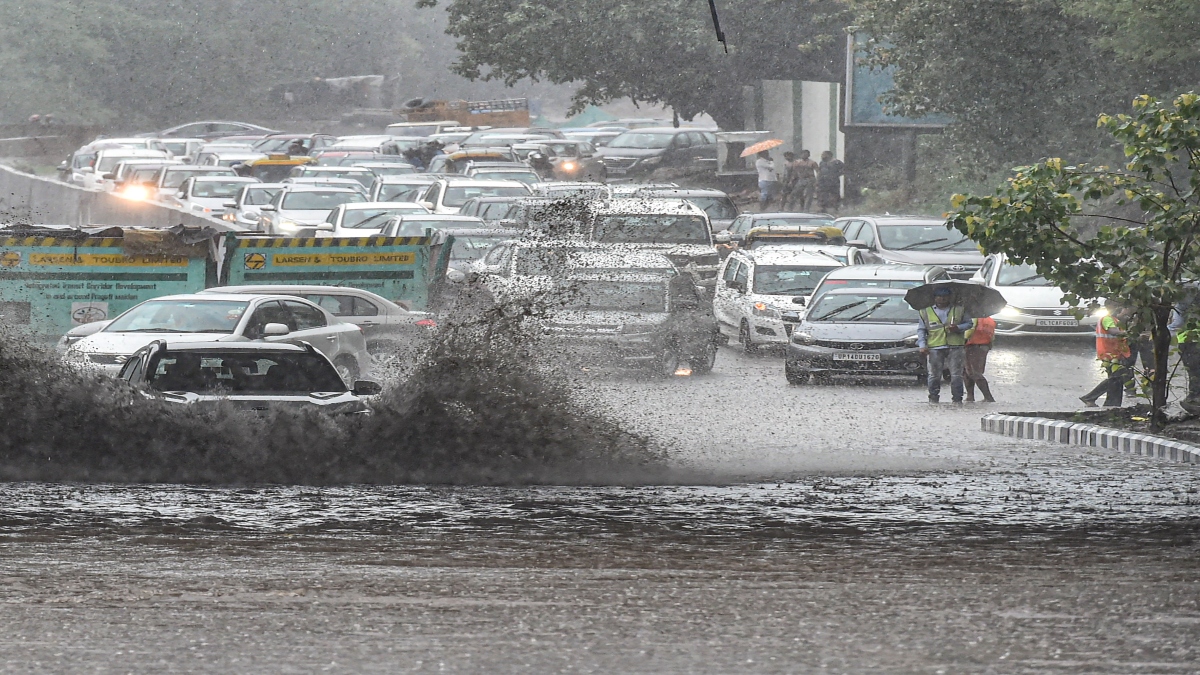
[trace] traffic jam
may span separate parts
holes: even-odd
[[[277,405],[311,407],[334,414],[367,414],[372,396],[451,326],[509,316],[503,308],[525,308],[523,329],[551,364],[584,372],[606,369],[643,377],[696,378],[712,372],[725,349],[779,360],[778,376],[791,385],[822,384],[838,378],[890,378],[924,384],[931,376],[919,329],[919,310],[936,305],[937,287],[953,288],[973,317],[992,316],[995,336],[1092,337],[1100,311],[1079,317],[1064,302],[1062,292],[1028,266],[989,256],[939,218],[765,210],[746,194],[714,188],[704,177],[722,156],[754,157],[762,145],[728,143],[717,129],[646,119],[625,119],[572,128],[533,127],[518,100],[481,112],[433,108],[408,115],[378,134],[342,136],[286,132],[238,122],[197,122],[146,134],[97,140],[78,149],[58,168],[60,181],[127,199],[166,205],[212,221],[202,232],[125,229],[67,233],[49,228],[4,235],[13,265],[68,270],[79,283],[24,283],[19,291],[37,316],[62,316],[38,328],[68,364],[128,381],[149,397],[193,406],[224,400],[256,411]]]

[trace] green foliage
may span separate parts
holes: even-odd
[[[1200,95],[1188,93],[1165,105],[1149,95],[1136,98],[1133,115],[1100,115],[1098,126],[1123,147],[1126,162],[1122,168],[1066,164],[1057,157],[1016,169],[1014,176],[991,196],[954,195],[949,224],[978,242],[986,253],[1004,252],[1015,262],[1033,264],[1039,273],[1066,291],[1066,300],[1074,305],[1087,298],[1108,297],[1142,310],[1136,332],[1149,328],[1155,340],[1156,372],[1165,374],[1170,336],[1166,328],[1171,308],[1185,296],[1185,283],[1200,276],[1200,137]],[[1165,404],[1166,377],[1154,381],[1154,407],[1159,412]]]
[[[895,66],[896,87],[884,103],[910,116],[932,111],[951,114],[957,121],[946,131],[962,163],[988,169],[1045,155],[1106,158],[1112,140],[1094,130],[1093,111],[1114,107],[1142,92],[1169,94],[1182,84],[1194,85],[1200,72],[1194,62],[1179,68],[1154,67],[1128,38],[1137,30],[1150,42],[1155,29],[1142,12],[1146,4],[1132,0],[961,0],[855,0],[858,28],[877,38],[867,59],[874,64]],[[1162,55],[1178,49],[1194,56],[1195,43],[1186,32],[1170,31],[1157,34]],[[1127,8],[1123,15],[1082,8],[1104,5]],[[1125,61],[1112,52],[1117,44],[1127,45]],[[1186,0],[1173,0],[1170,4],[1196,4]]]
[[[526,77],[558,83],[579,83],[574,109],[626,97],[641,102],[669,105],[685,120],[703,112],[712,115],[724,128],[741,128],[742,87],[761,79],[811,79],[838,82],[842,77],[844,27],[850,19],[845,2],[838,0],[723,0],[718,3],[730,51],[727,55],[715,38],[707,4],[696,0],[590,0],[584,3],[571,0],[450,0],[447,6],[450,17],[449,33],[459,39],[460,57],[453,70],[469,78],[498,79],[510,83]],[[437,0],[420,0],[425,7],[437,4]]]

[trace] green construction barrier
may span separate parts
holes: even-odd
[[[54,342],[72,328],[89,322],[110,319],[143,301],[165,295],[198,292],[206,286],[207,245],[184,245],[161,236],[139,237],[127,232],[127,237],[94,237],[74,238],[39,236],[0,238],[0,323],[26,328],[35,340]]]
[[[227,234],[225,244],[225,254],[221,280],[222,285],[309,284],[348,287],[366,290],[414,309],[426,309],[431,293],[430,287],[444,276],[448,249],[430,245],[430,239],[422,237],[289,238],[241,236]]]

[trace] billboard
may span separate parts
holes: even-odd
[[[856,127],[930,129],[939,129],[953,121],[951,117],[939,114],[933,114],[919,118],[912,118],[886,113],[880,98],[894,87],[892,69],[874,69],[858,62],[863,55],[867,38],[866,34],[854,33],[847,38],[847,53],[846,94],[843,127]]]

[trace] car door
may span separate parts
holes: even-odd
[[[723,329],[727,327],[732,327],[736,330],[737,319],[733,317],[733,302],[737,292],[732,285],[741,262],[737,256],[731,256],[726,259],[723,267],[720,271],[718,283],[714,287],[713,309],[715,317]]]
[[[341,332],[337,324],[330,326],[324,313],[307,303],[293,300],[284,300],[283,305],[292,317],[291,333],[286,336],[288,342],[295,344],[307,342],[327,356],[330,360],[334,360],[349,346],[340,344]]]
[[[691,144],[686,133],[677,133],[672,140],[665,152],[663,164],[676,166],[689,164],[691,160]]]

